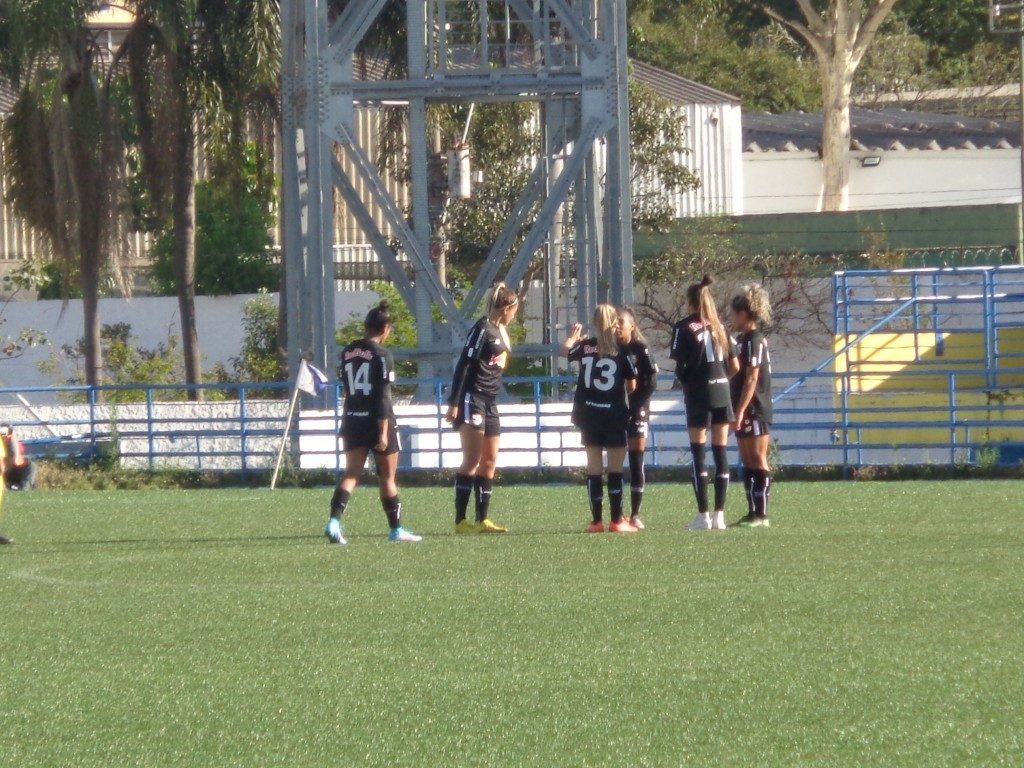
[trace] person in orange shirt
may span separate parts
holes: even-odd
[[[22,444],[16,437],[11,426],[3,423],[0,427],[0,436],[4,445],[6,458],[3,475],[6,487],[13,490],[29,490],[35,487],[36,466],[24,453]]]

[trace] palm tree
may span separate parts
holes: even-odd
[[[197,386],[201,381],[201,361],[195,311],[195,195],[197,141],[219,141],[230,151],[243,152],[245,114],[266,105],[279,69],[280,44],[278,0],[128,0],[136,19],[127,39],[132,100],[138,127],[142,169],[150,199],[158,214],[170,217],[174,243],[174,264],[181,322],[186,383]],[[190,389],[191,399],[201,399],[201,390]]]
[[[101,384],[100,324],[98,308],[99,286],[104,265],[125,290],[121,258],[124,254],[124,208],[121,195],[124,153],[119,116],[113,95],[114,77],[121,51],[110,57],[101,50],[86,20],[99,4],[90,0],[46,0],[29,3],[24,0],[0,5],[0,69],[18,90],[17,102],[3,125],[3,139],[7,147],[5,172],[10,180],[10,197],[17,212],[45,238],[65,277],[76,275],[83,298],[86,384]]]

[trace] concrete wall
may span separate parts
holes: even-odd
[[[1020,200],[1020,155],[1018,150],[980,149],[874,152],[852,152],[851,157],[850,210],[870,210],[961,205],[978,205],[1016,203]],[[744,152],[743,156],[744,214],[759,214],[813,212],[821,210],[822,180],[822,164],[815,152]],[[861,167],[861,157],[879,155],[882,163],[874,167]]]
[[[59,383],[42,378],[38,365],[65,344],[74,344],[83,334],[82,302],[78,300],[10,302],[2,315],[6,321],[2,330],[5,335],[16,336],[21,328],[31,328],[47,333],[48,345],[30,350],[20,358],[0,361],[0,387],[28,387],[49,386]],[[244,336],[242,308],[251,296],[197,297],[198,334],[205,369],[221,362],[228,366],[231,358],[239,354]],[[181,335],[177,299],[173,297],[146,297],[133,299],[101,299],[100,304],[101,323],[128,322],[141,347],[150,348]],[[371,291],[335,293],[335,309],[339,324],[346,322],[353,316],[363,316],[377,298]],[[271,301],[277,302],[277,294],[270,294]]]

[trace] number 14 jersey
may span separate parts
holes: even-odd
[[[380,345],[370,340],[360,340],[350,344],[342,351],[338,374],[344,390],[344,417],[348,419],[364,419],[376,421],[393,418],[393,411],[390,387],[395,378],[393,359],[390,353]]]
[[[628,414],[626,382],[637,379],[637,372],[624,346],[618,344],[615,356],[601,356],[596,338],[590,337],[577,342],[568,352],[568,361],[579,363],[579,371],[574,398],[572,417],[573,424],[582,429],[611,429],[625,426]]]

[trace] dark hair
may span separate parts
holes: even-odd
[[[379,304],[368,312],[364,321],[364,328],[369,335],[375,336],[384,332],[386,328],[393,323],[390,311],[390,306],[388,300],[382,300]]]
[[[624,306],[618,309],[619,316],[628,315],[632,323],[633,327],[631,337],[631,341],[638,341],[646,346],[648,343],[644,335],[640,330],[636,320],[636,315],[633,309],[628,306]]]

